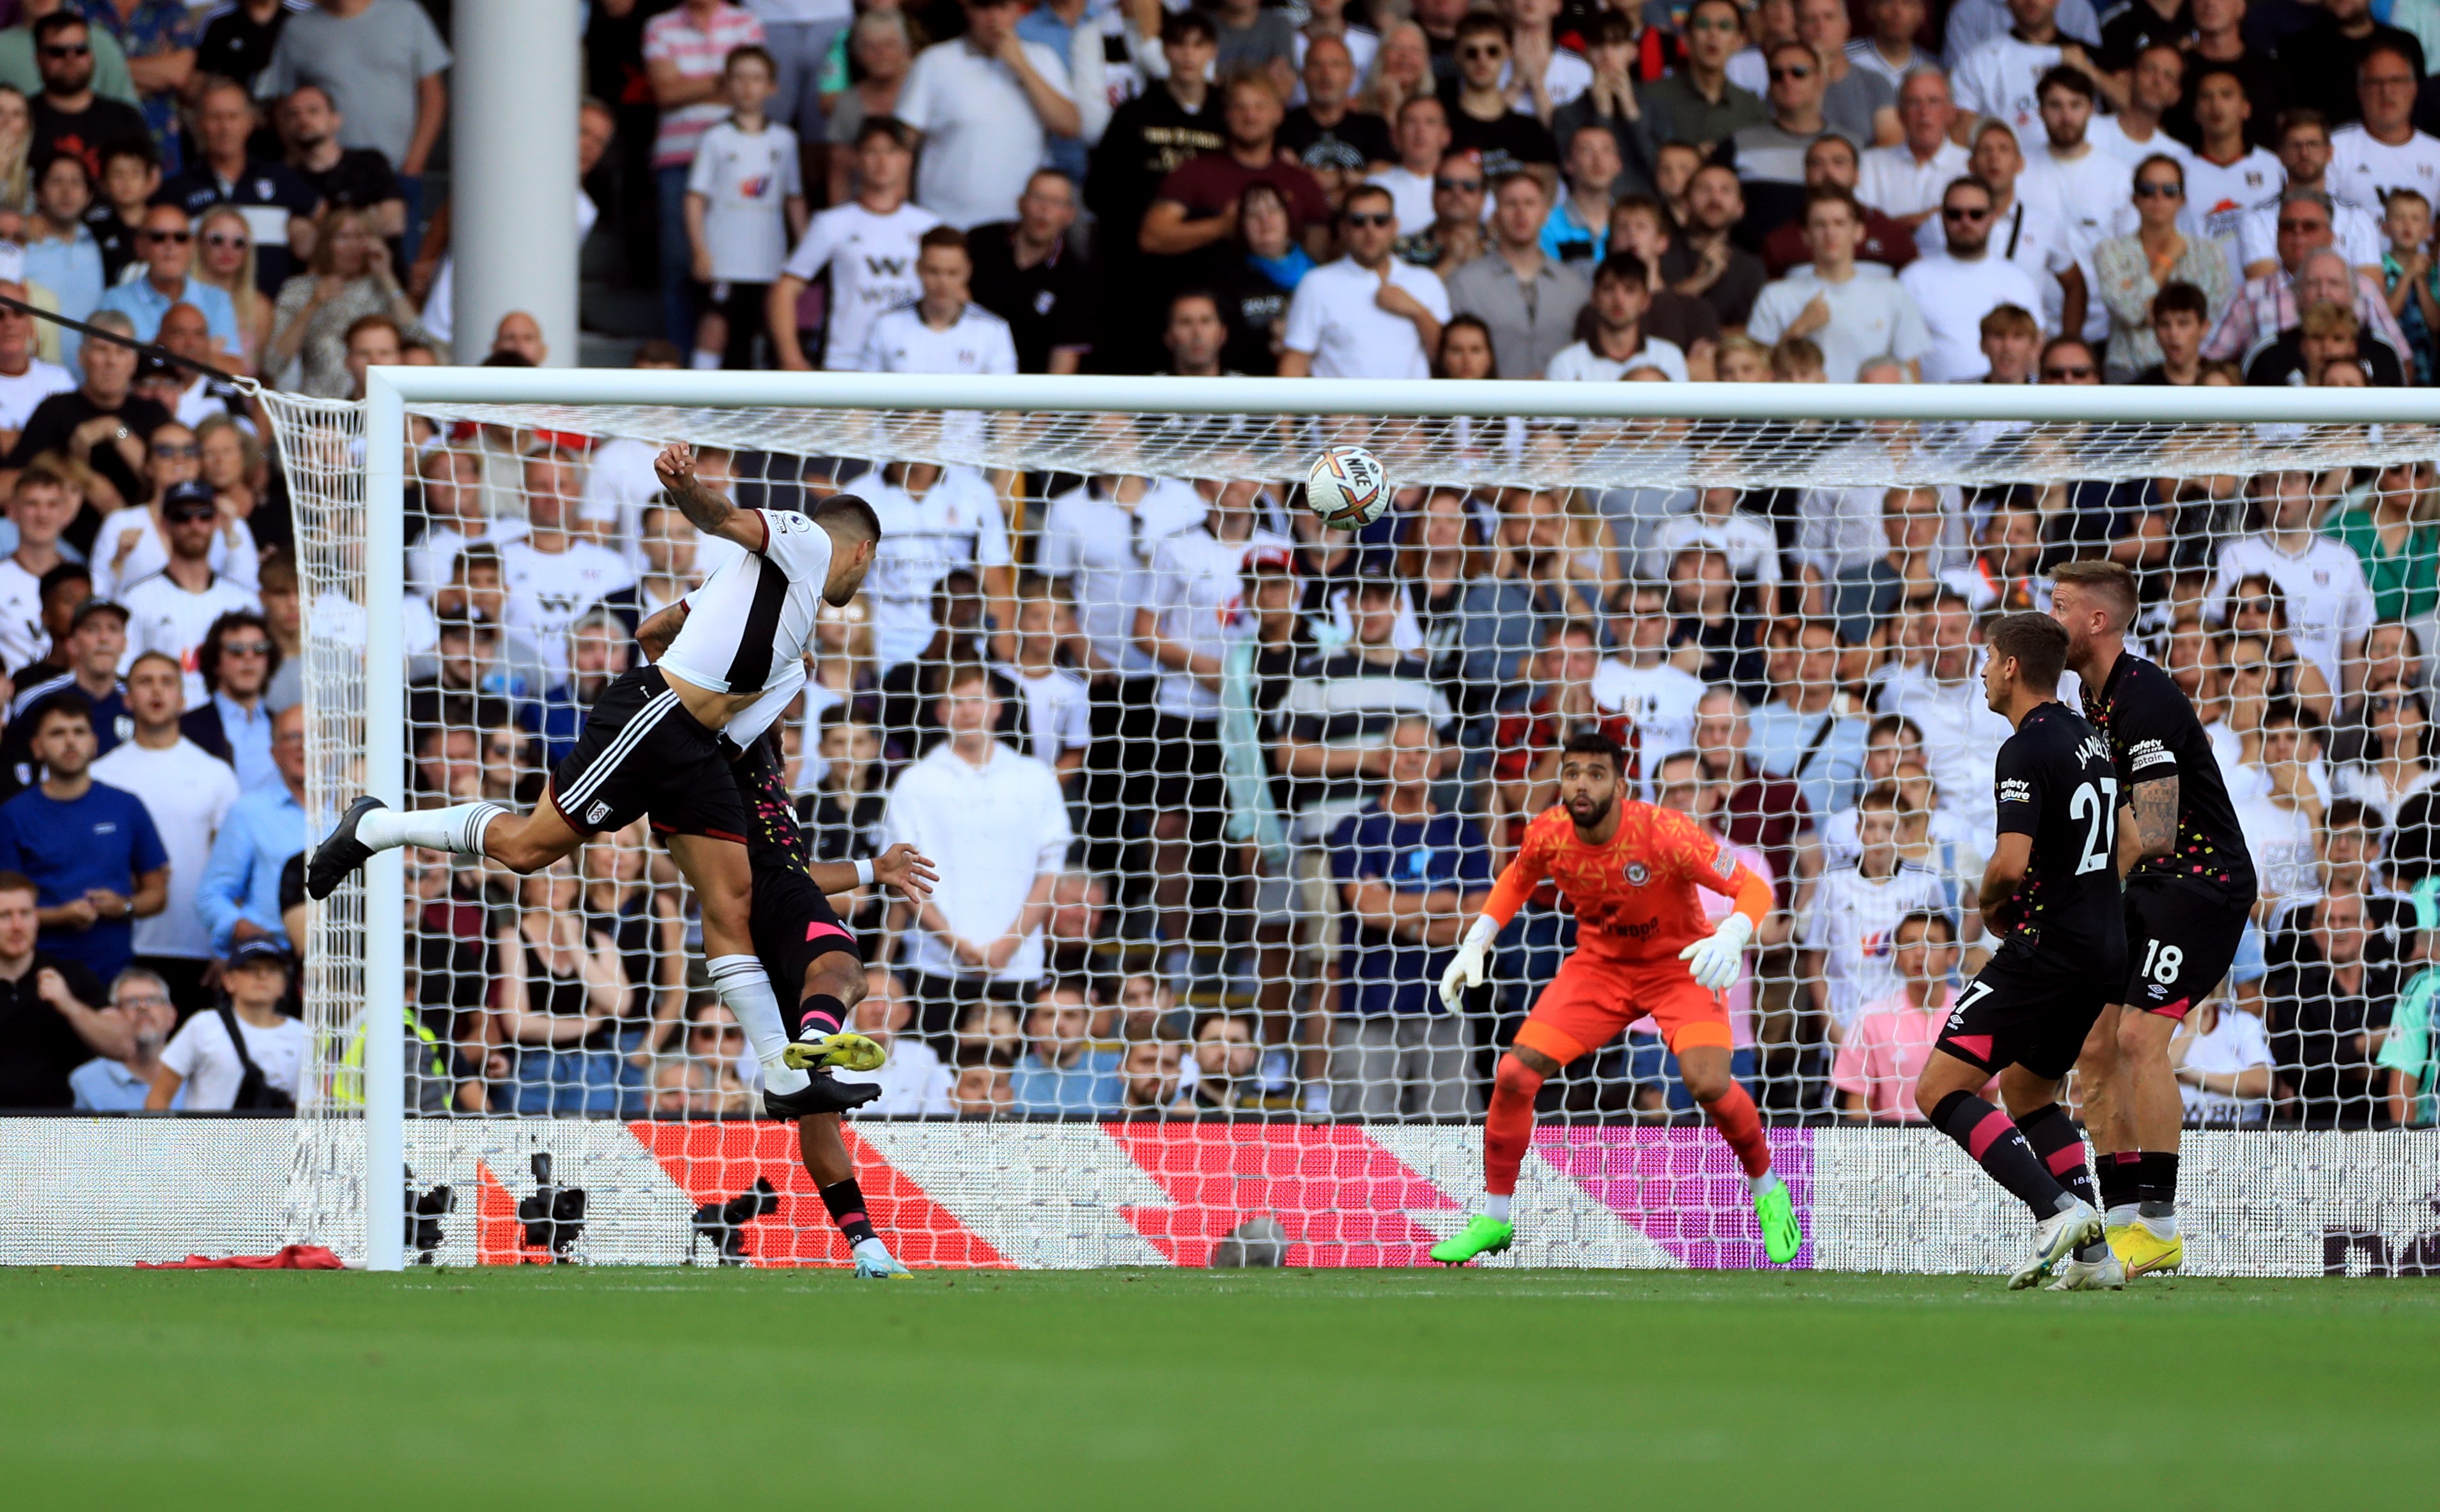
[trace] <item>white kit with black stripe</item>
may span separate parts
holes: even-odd
[[[805,682],[803,657],[811,639],[833,556],[830,535],[807,516],[790,511],[746,510],[765,527],[762,546],[729,561],[686,598],[691,612],[658,665],[695,686],[721,693],[762,690],[764,695],[731,720],[725,732],[740,746],[749,745],[770,726]]]

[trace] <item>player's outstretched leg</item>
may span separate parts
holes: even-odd
[[[875,1040],[847,1029],[850,1013],[868,990],[861,959],[842,949],[818,957],[807,966],[797,1016],[797,1036],[784,1052],[785,1064],[807,1071],[828,1068],[856,1071],[877,1071],[885,1063],[886,1053]],[[809,928],[834,930],[841,939],[850,938],[845,928],[816,920]]]
[[[2078,1199],[2097,1207],[2097,1194],[2087,1160],[2084,1141],[2072,1119],[2055,1101],[2046,1101],[2039,1107],[2017,1116],[2014,1121],[2046,1169]],[[2078,1246],[2062,1266],[2050,1290],[2123,1289],[2127,1272],[2106,1238]]]
[[[1515,1237],[1509,1208],[1534,1122],[1534,1101],[1548,1076],[1559,1069],[1557,1061],[1529,1047],[1517,1046],[1502,1055],[1495,1074],[1493,1094],[1484,1125],[1484,1211],[1471,1217],[1462,1232],[1430,1248],[1430,1259],[1452,1267],[1509,1249]]]
[[[1696,1026],[1679,1036],[1677,1053],[1681,1079],[1722,1138],[1737,1155],[1749,1184],[1767,1258],[1776,1265],[1794,1261],[1803,1245],[1803,1233],[1793,1208],[1792,1194],[1772,1168],[1771,1155],[1758,1111],[1749,1092],[1733,1078],[1732,1054],[1721,1029],[1721,1044],[1685,1044],[1686,1036],[1712,1026]]]
[[[856,1276],[861,1279],[911,1279],[911,1272],[892,1255],[872,1224],[840,1131],[840,1121],[835,1113],[805,1118],[798,1122],[800,1159],[816,1183],[828,1212],[850,1247]]]
[[[2000,1110],[1974,1093],[1991,1072],[1936,1048],[1917,1081],[1917,1105],[1931,1124],[1961,1145],[1999,1183],[2025,1203],[2036,1218],[2031,1260],[2010,1277],[2010,1289],[2022,1289],[2039,1283],[2078,1247],[2102,1236],[2102,1219],[2095,1207],[2068,1191],[2050,1172],[2018,1127]]]
[[[307,891],[314,899],[327,898],[348,875],[357,871],[377,852],[410,844],[460,855],[486,855],[485,837],[494,819],[513,815],[501,804],[482,801],[432,810],[395,811],[371,796],[361,796],[350,803],[332,831],[313,852],[307,866]],[[582,840],[569,830],[570,841]]]

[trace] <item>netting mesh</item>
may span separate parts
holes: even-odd
[[[2415,426],[1672,422],[483,405],[410,405],[406,562],[366,562],[362,410],[273,398],[308,604],[309,809],[317,835],[364,782],[365,574],[404,572],[409,801],[532,804],[602,685],[635,661],[634,625],[718,567],[722,551],[658,499],[652,449],[684,438],[739,504],[788,510],[843,489],[874,501],[888,535],[863,596],[823,621],[805,700],[782,720],[792,788],[819,856],[851,860],[916,839],[947,875],[935,928],[871,894],[836,900],[879,970],[857,1019],[894,1053],[849,1143],[902,1243],[929,1260],[1068,1264],[1260,1253],[1270,1218],[1294,1254],[1393,1263],[1451,1227],[1475,1179],[1478,1118],[1495,1059],[1572,945],[1572,918],[1537,903],[1502,935],[1490,988],[1444,1016],[1429,985],[1528,820],[1553,800],[1558,744],[1590,725],[1625,744],[1640,796],[1695,815],[1773,881],[1777,906],[1731,996],[1737,1073],[1779,1125],[1907,1122],[1911,1082],[1953,989],[1992,946],[1973,904],[1992,837],[1991,761],[2007,726],[1981,705],[1979,624],[1996,611],[2047,605],[2047,572],[2072,557],[2110,555],[2138,572],[2140,649],[2167,665],[2205,716],[2265,884],[2237,967],[2177,1041],[2189,1119],[2210,1126],[2427,1123],[2432,1072],[2418,902],[2431,869],[2426,660],[2440,583],[2433,433]],[[504,1120],[584,1117],[629,1125],[615,1153],[565,1140],[560,1154],[658,1237],[591,1235],[597,1258],[673,1258],[702,1212],[770,1178],[786,1202],[759,1252],[810,1262],[841,1254],[783,1129],[747,1125],[755,1069],[704,978],[695,907],[668,855],[638,824],[533,877],[427,852],[406,859],[409,1166],[482,1192],[484,1259],[528,1252],[509,1219],[552,1140]],[[1648,1019],[1552,1080],[1525,1205],[1574,1238],[1549,1256],[1572,1263],[1749,1263],[1750,1218],[1732,1158],[1695,1128],[1642,1143],[1568,1129],[1700,1122]],[[314,909],[306,1000],[314,1047],[289,1198],[289,1235],[358,1243],[363,896],[352,884]],[[1036,814],[960,806],[934,768],[974,755],[940,682],[964,661],[987,662],[1004,757],[1049,766],[1059,797]],[[1398,485],[1384,519],[1344,537],[1309,517],[1296,483],[1322,443],[1371,447]],[[920,1117],[1096,1122],[1038,1170],[1013,1136],[959,1146],[892,1122]],[[1893,1159],[1919,1177],[1947,1158],[1918,1140],[1835,1161],[1859,1204]],[[1682,1209],[1656,1251],[1645,1217]]]

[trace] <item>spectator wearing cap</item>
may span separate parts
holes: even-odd
[[[1428,378],[1443,325],[1452,313],[1445,288],[1437,275],[1391,257],[1397,224],[1389,190],[1368,183],[1350,191],[1340,216],[1345,255],[1306,274],[1289,306],[1279,371],[1284,377]]]
[[[308,1037],[303,1022],[281,1012],[290,989],[292,958],[284,943],[257,938],[242,944],[232,953],[221,978],[226,1005],[190,1017],[162,1053],[161,1064],[144,1105],[148,1110],[167,1110],[183,1088],[188,1111],[293,1110],[300,1084]]]
[[[163,406],[132,391],[137,358],[135,349],[108,339],[87,338],[77,355],[82,380],[75,389],[48,396],[36,405],[0,468],[0,473],[15,473],[46,451],[56,451],[90,467],[129,501],[149,495],[139,480],[150,436],[171,418]],[[89,323],[99,330],[132,337],[135,324],[124,313],[99,310]],[[85,540],[71,531],[71,540]]]
[[[182,733],[207,754],[232,765],[242,791],[253,791],[279,781],[273,754],[269,691],[284,657],[265,617],[252,612],[237,609],[217,617],[209,625],[196,654],[196,666],[208,696],[177,718]]]
[[[245,793],[230,808],[215,838],[197,890],[197,907],[209,934],[214,954],[226,958],[235,946],[252,940],[281,938],[280,880],[283,866],[305,849],[307,835],[303,804],[305,759],[304,712],[300,705],[281,711],[274,719],[274,758],[281,778],[278,784]]]
[[[170,492],[180,488],[202,489],[202,497],[217,504],[217,493],[199,481],[201,467],[200,443],[192,431],[173,420],[153,431],[144,459],[144,491],[130,497],[129,504],[109,513],[90,539],[98,593],[114,599],[136,582],[156,574],[168,565],[171,554],[166,510]],[[251,588],[259,567],[259,554],[248,524],[232,513],[218,519],[209,538],[207,559],[212,568]]]
[[[151,342],[157,333],[163,316],[173,305],[190,304],[204,315],[212,337],[224,351],[237,351],[242,346],[234,305],[226,292],[192,277],[194,231],[188,212],[176,204],[161,203],[148,207],[136,230],[137,246],[145,270],[144,275],[104,293],[98,308],[126,314],[138,339]]]
[[[1864,236],[1857,252],[1857,261],[1878,263],[1896,271],[1909,267],[1920,250],[1911,225],[1882,214],[1861,199]],[[1803,152],[1803,184],[1807,190],[1828,185],[1856,191],[1858,180],[1858,160],[1854,145],[1835,132],[1819,136]],[[1783,277],[1790,267],[1810,261],[1800,216],[1773,227],[1762,243],[1765,269],[1772,278]]]
[[[119,597],[128,613],[128,657],[156,650],[176,658],[187,675],[186,703],[198,706],[210,696],[196,660],[206,633],[221,616],[234,612],[260,613],[258,595],[214,571],[208,559],[220,528],[218,508],[210,486],[191,480],[172,485],[163,495],[161,517],[169,544],[168,561],[158,572],[125,584]]]
[[[1451,310],[1480,318],[1490,332],[1498,370],[1511,378],[1541,378],[1553,356],[1571,341],[1578,315],[1590,297],[1590,280],[1582,268],[1559,261],[1543,250],[1542,229],[1550,211],[1549,196],[1540,180],[1529,172],[1512,171],[1497,179],[1491,250],[1450,275],[1445,286]]]
[[[1920,309],[1931,344],[1921,364],[1924,382],[1935,383],[1969,382],[1986,377],[1991,366],[1982,350],[1982,324],[1993,311],[2007,305],[2029,310],[2040,301],[2032,274],[1991,249],[1993,194],[1988,184],[1966,175],[1950,184],[1943,194],[1939,214],[1946,239],[1944,250],[1915,261],[1899,275],[1899,282]]]
[[[1862,209],[1848,189],[1827,186],[1809,190],[1804,212],[1805,241],[1813,255],[1812,265],[1766,287],[1756,300],[1748,328],[1755,339],[1773,344],[1785,337],[1805,337],[1820,347],[1829,382],[1854,382],[1865,358],[1885,356],[1896,359],[1913,379],[1932,343],[1917,304],[1895,279],[1859,276],[1855,259],[1863,235]]]
[[[253,156],[248,148],[259,122],[257,109],[243,83],[231,77],[205,78],[193,110],[198,153],[159,190],[162,201],[198,218],[217,204],[234,205],[245,211],[256,261],[257,286],[265,297],[274,297],[292,270],[292,250],[311,247],[313,221],[323,196],[284,162]]]
[[[1653,366],[1678,383],[1690,380],[1685,352],[1674,343],[1647,333],[1642,323],[1652,299],[1648,267],[1634,252],[1619,251],[1604,261],[1593,274],[1589,312],[1592,326],[1588,336],[1555,352],[1544,375],[1554,381],[1615,381],[1635,366]]]
[[[129,792],[96,782],[89,771],[97,751],[92,709],[81,693],[64,689],[29,711],[33,755],[43,767],[41,781],[0,806],[0,872],[18,872],[36,882],[45,948],[80,963],[105,981],[131,962],[134,920],[161,912],[168,894],[168,855],[141,801]]]
[[[927,48],[914,62],[898,99],[897,116],[924,135],[915,199],[960,231],[1007,215],[1013,192],[1043,160],[1051,137],[1081,138],[1084,126],[1066,61],[1047,46],[1015,36],[1023,8],[1018,0],[961,0],[967,27],[963,35]]]
[[[122,1060],[137,1053],[133,1026],[128,1020],[97,1011],[106,1000],[101,979],[77,960],[52,953],[41,937],[38,884],[19,873],[0,873],[0,1107],[14,1109],[67,1108],[74,1102],[70,1078],[81,1064],[97,1054]]]
[[[160,978],[182,1013],[192,1013],[209,1001],[204,980],[213,955],[210,937],[195,901],[215,836],[241,795],[239,778],[224,758],[209,753],[181,732],[184,675],[172,658],[154,652],[138,656],[128,672],[128,702],[134,734],[92,765],[95,780],[137,796],[152,819],[169,861],[167,904],[159,913],[135,921],[133,944],[138,964]],[[263,765],[270,765],[267,737]]]
[[[64,636],[55,642],[52,659],[56,668],[38,677],[30,668],[19,678],[5,731],[0,731],[0,790],[11,795],[38,782],[41,763],[32,748],[33,713],[45,700],[72,692],[88,711],[99,754],[106,754],[133,730],[119,671],[126,642],[127,611],[118,604],[86,596],[70,614]]]
[[[1461,1116],[1474,1109],[1464,1072],[1467,1051],[1464,1024],[1440,1001],[1436,984],[1462,933],[1488,895],[1493,874],[1488,845],[1470,819],[1440,810],[1431,794],[1442,749],[1432,721],[1409,715],[1395,719],[1382,746],[1377,796],[1337,824],[1329,842],[1331,874],[1354,928],[1339,961],[1331,1070],[1333,1112],[1380,1118]]]
[[[67,1078],[77,1111],[127,1112],[142,1111],[163,1051],[178,1027],[180,1015],[167,984],[153,972],[138,964],[121,971],[110,985],[109,1000],[97,1011],[102,1019],[124,1030],[131,1041],[123,1054],[99,1053],[77,1067]],[[171,1099],[170,1111],[185,1109],[183,1093]]]

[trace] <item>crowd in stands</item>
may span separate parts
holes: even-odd
[[[2439,1060],[2426,945],[2440,918],[2431,646],[2440,624],[2440,482],[2431,464],[2256,475],[2002,486],[1402,490],[1380,522],[1342,536],[1272,479],[1015,474],[709,452],[706,480],[772,507],[847,488],[874,503],[888,536],[862,597],[824,616],[806,702],[785,727],[803,814],[825,859],[914,840],[942,866],[930,907],[850,899],[873,970],[857,1026],[894,1046],[877,1112],[1462,1116],[1480,1109],[1487,1060],[1571,938],[1566,914],[1536,906],[1510,928],[1496,985],[1458,1017],[1433,992],[1445,955],[1555,783],[1559,746],[1588,724],[1621,740],[1636,793],[1698,817],[1780,895],[1733,995],[1738,1071],[1776,1113],[1897,1123],[1954,991],[1992,943],[1974,909],[2003,722],[1982,705],[1982,620],[2045,603],[2050,567],[2107,553],[2139,574],[2142,649],[2169,667],[2207,722],[2264,878],[2254,930],[2224,993],[2185,1020],[2171,1053],[2199,1123],[2430,1124]],[[599,0],[588,9],[581,219],[650,276],[663,329],[639,366],[1686,382],[2425,385],[2440,340],[2440,88],[2424,74],[2440,6],[2361,0],[1711,0],[1612,9],[1580,0],[1159,4],[1152,0]],[[288,497],[256,406],[213,378],[0,306],[0,648],[12,691],[0,744],[0,1106],[278,1107],[300,1075],[293,995],[302,807],[301,618]],[[372,363],[438,360],[451,333],[445,209],[422,202],[443,117],[447,45],[415,0],[242,0],[192,13],[168,0],[23,0],[0,41],[0,295],[283,387],[346,399]],[[413,797],[531,802],[647,617],[718,567],[721,552],[660,501],[642,441],[427,423],[413,437],[409,569]],[[411,1053],[423,1110],[719,1115],[751,1108],[737,1027],[691,977],[688,897],[640,828],[529,878],[412,853]],[[1635,1033],[1545,1094],[1578,1111],[1662,1118],[1692,1109],[1660,1040]],[[490,360],[540,364],[545,333],[512,314]]]

